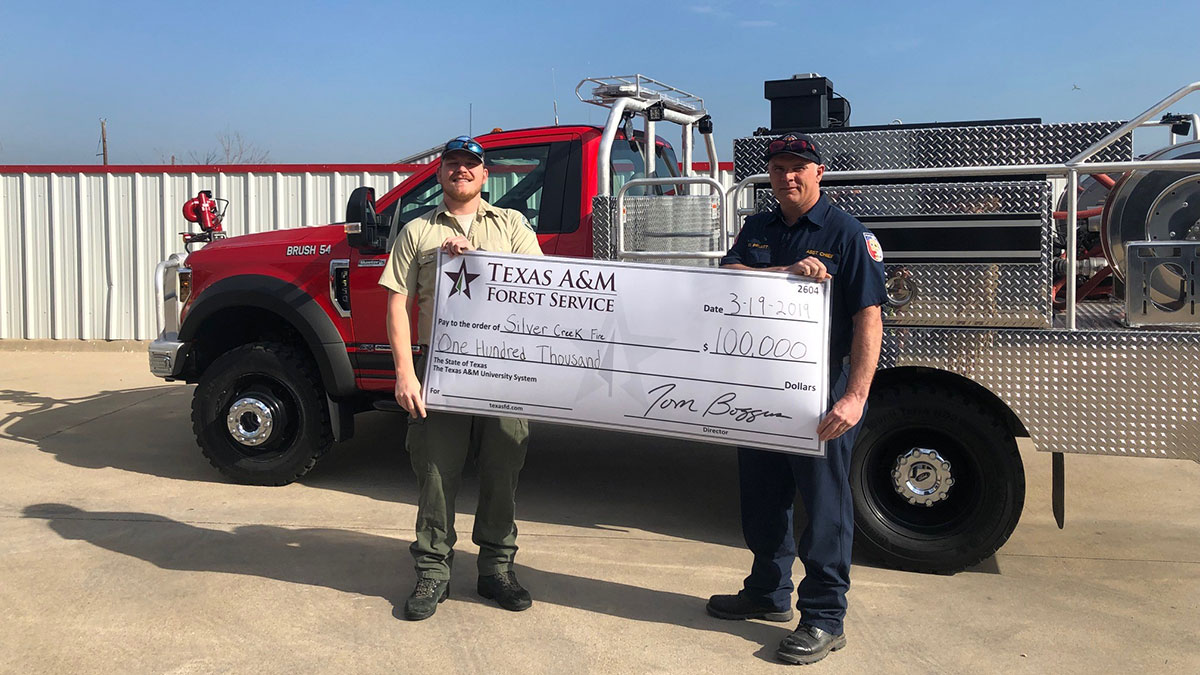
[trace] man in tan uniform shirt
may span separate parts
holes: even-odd
[[[515,490],[527,449],[528,422],[520,418],[498,418],[425,410],[418,374],[424,372],[425,353],[431,334],[438,249],[454,255],[473,250],[541,255],[536,236],[526,217],[516,211],[494,207],[480,197],[488,176],[482,147],[472,138],[461,136],[446,143],[437,175],[443,190],[443,202],[429,215],[412,220],[398,235],[379,283],[389,289],[387,327],[396,369],[395,400],[409,412],[406,444],[420,491],[415,540],[410,548],[416,563],[418,581],[404,608],[405,619],[416,620],[428,618],[448,595],[453,549],[457,537],[454,527],[454,503],[469,449],[478,448],[480,492],[472,541],[479,546],[477,593],[515,612],[531,607],[530,595],[518,582],[512,568],[516,551]],[[414,360],[411,345],[410,298],[415,295],[418,312],[418,343],[426,348]]]

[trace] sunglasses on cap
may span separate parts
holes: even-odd
[[[783,152],[787,152],[799,154],[810,153],[815,156],[819,157],[819,153],[815,145],[807,140],[794,137],[795,136],[786,136],[770,142],[767,147],[767,154],[772,155]]]
[[[485,151],[480,144],[473,138],[464,135],[454,138],[446,143],[443,150],[443,155],[449,152],[457,150],[463,150],[478,156],[481,160]]]

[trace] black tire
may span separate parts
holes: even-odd
[[[867,418],[857,440],[851,465],[850,481],[855,504],[856,546],[861,552],[889,567],[921,572],[954,573],[976,564],[995,553],[1007,540],[1017,525],[1024,504],[1025,474],[1015,439],[1001,419],[970,395],[942,384],[890,384],[872,390]],[[938,499],[931,504],[911,503],[897,487],[893,471],[899,466],[907,470],[900,477],[912,477],[918,490],[906,493],[920,500],[932,498],[919,490],[929,489]],[[937,455],[924,455],[899,463],[913,448],[933,450]],[[934,474],[929,471],[938,458],[949,463],[949,470]],[[934,487],[947,485],[946,475],[954,480],[949,488]]]
[[[192,411],[193,432],[204,454],[213,466],[237,482],[256,485],[283,485],[294,481],[309,471],[332,445],[333,437],[326,398],[314,364],[306,354],[287,344],[263,342],[240,346],[221,355],[203,372],[193,398]],[[240,400],[244,413],[235,417],[237,430],[245,435],[240,439],[230,427],[229,413]]]

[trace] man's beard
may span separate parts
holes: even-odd
[[[472,200],[482,192],[482,185],[467,185],[461,188],[456,184],[452,183],[444,188],[445,194],[455,201],[466,202]]]

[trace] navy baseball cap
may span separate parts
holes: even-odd
[[[450,140],[445,145],[441,154],[443,158],[452,151],[462,151],[472,155],[482,163],[484,160],[484,149],[475,139],[469,136],[463,135]]]
[[[777,155],[786,153],[793,154],[818,164],[822,163],[820,152],[814,140],[807,134],[801,133],[797,134],[787,134],[771,141],[767,146],[763,159],[767,160]]]

